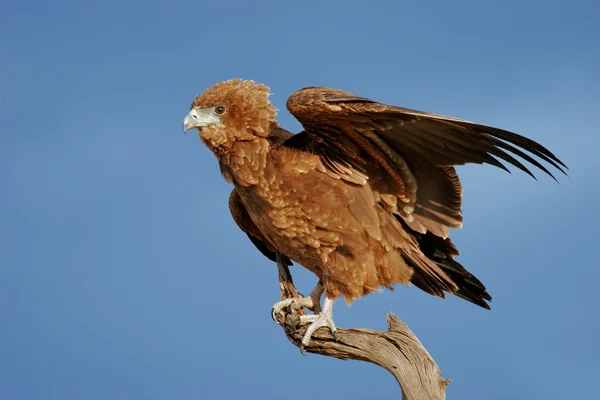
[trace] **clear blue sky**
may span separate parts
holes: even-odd
[[[399,1],[261,2],[119,1],[95,2],[10,0],[3,3],[1,32],[0,233],[0,397],[4,400],[47,399],[222,399],[244,397],[307,399],[312,396],[353,399],[397,396],[397,384],[386,372],[369,364],[300,355],[268,315],[278,296],[276,267],[261,255],[232,222],[227,205],[230,186],[221,178],[214,157],[194,135],[182,135],[181,122],[195,96],[218,81],[240,77],[268,84],[282,125],[296,132],[300,126],[285,110],[285,100],[294,90],[314,84],[335,87],[384,102],[474,120],[516,131],[548,145],[570,168],[570,178],[560,177],[560,185],[540,174],[539,183],[521,173],[510,174],[484,165],[459,168],[464,187],[465,227],[452,235],[462,252],[460,261],[486,284],[494,298],[491,313],[457,298],[440,300],[413,288],[371,295],[350,306],[336,302],[335,317],[338,326],[384,329],[386,313],[393,311],[409,324],[453,383],[448,388],[449,399],[590,399],[597,395],[600,372],[599,254],[600,156],[600,4],[594,1],[501,1]],[[301,291],[309,292],[316,279],[300,267],[292,268]]]

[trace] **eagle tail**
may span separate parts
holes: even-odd
[[[443,238],[428,232],[425,234],[419,234],[415,233],[420,248],[424,256],[437,264],[442,270],[455,284],[459,288],[453,294],[479,306],[489,310],[491,306],[485,301],[491,301],[492,298],[481,281],[464,268],[460,263],[454,260],[454,256],[459,255],[459,251],[449,238]],[[435,288],[434,283],[423,279],[422,273],[413,275],[412,282],[418,287],[429,293],[444,297],[441,288]]]
[[[450,258],[445,258],[436,262],[448,276],[455,282],[459,289],[453,294],[486,309],[490,309],[489,304],[485,301],[491,301],[492,299],[485,287],[477,278],[466,270],[461,264]]]

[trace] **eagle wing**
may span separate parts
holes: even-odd
[[[234,220],[240,229],[247,234],[248,237],[262,254],[274,262],[277,262],[276,255],[276,249],[260,231],[251,218],[243,204],[239,195],[236,189],[233,189],[230,195],[229,202],[230,211]],[[289,266],[293,264],[287,256],[283,255],[283,262]]]
[[[500,159],[513,165],[535,178],[533,174],[516,156],[535,166],[555,179],[553,174],[541,163],[546,162],[565,174],[566,165],[541,144],[520,135],[500,129],[455,118],[383,104],[339,90],[322,87],[307,87],[296,92],[287,100],[287,108],[303,125],[305,131],[287,140],[286,145],[321,155],[324,171],[335,177],[356,184],[365,184],[368,180],[385,208],[402,218],[409,227],[420,233],[430,232],[444,238],[448,236],[449,228],[462,226],[461,200],[462,188],[453,166],[469,163],[490,164],[508,171]]]

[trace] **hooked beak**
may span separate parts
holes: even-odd
[[[184,133],[186,132],[185,131],[189,130],[203,126],[198,120],[198,116],[196,112],[195,114],[193,109],[184,119],[183,122]]]

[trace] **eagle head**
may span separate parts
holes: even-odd
[[[276,110],[269,101],[269,88],[261,84],[257,84],[249,80],[234,79],[215,84],[204,92],[196,97],[191,106],[191,112],[184,118],[183,125],[185,130],[196,128],[203,142],[214,150],[218,147],[226,146],[235,141],[256,139],[258,137],[266,137],[269,133],[269,128],[275,121]]]

